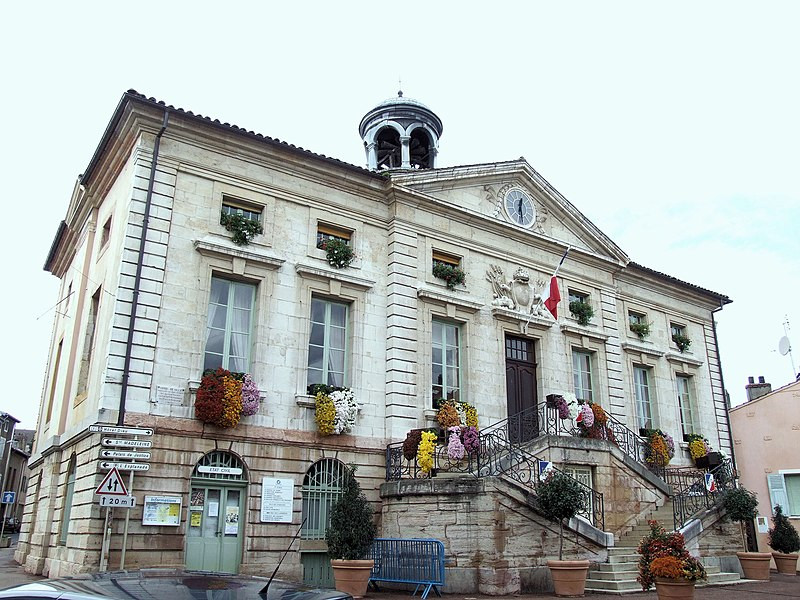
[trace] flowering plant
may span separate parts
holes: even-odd
[[[708,455],[712,450],[708,440],[700,435],[692,433],[687,435],[687,439],[691,458],[694,460]]]
[[[476,453],[480,447],[479,437],[477,428],[473,426],[462,428],[462,439],[464,447],[467,453],[472,454]]]
[[[203,375],[200,386],[197,391],[195,406],[195,416],[201,421],[226,428],[235,427],[238,423],[242,415],[253,415],[258,411],[260,402],[260,391],[250,375],[242,373],[234,373],[222,368],[214,370],[206,370]]]
[[[564,420],[576,418],[579,412],[577,399],[574,394],[567,393],[563,394],[550,394],[546,396],[546,404],[548,408],[556,409],[560,419]]]
[[[437,439],[437,435],[430,431],[423,431],[421,434],[421,440],[417,452],[417,463],[424,474],[427,474],[431,472],[434,462],[433,457]]]
[[[448,429],[449,433],[447,452],[449,459],[458,461],[464,458],[466,451],[460,436],[461,428],[456,426]]]
[[[406,438],[403,443],[402,449],[404,457],[408,460],[412,460],[416,457],[418,448],[421,439],[422,429],[412,429],[407,434]]]
[[[445,429],[449,429],[453,427],[472,427],[477,428],[478,424],[478,413],[474,406],[464,401],[449,400],[439,402],[439,409],[437,413],[437,420],[440,426]]]
[[[316,395],[316,411],[315,418],[320,432],[324,435],[349,433],[355,424],[357,413],[359,408],[352,391],[348,388],[342,388],[326,393],[320,390]]]
[[[684,536],[676,532],[669,534],[657,521],[651,520],[647,522],[650,527],[650,534],[642,539],[636,551],[640,554],[639,567],[639,575],[637,579],[642,586],[643,591],[649,589],[653,584],[656,577],[675,579],[683,578],[692,581],[706,578],[706,573],[703,565],[686,550]]]
[[[614,433],[608,425],[608,416],[604,409],[597,403],[590,401],[586,401],[581,407],[577,421],[578,427],[580,431],[580,436],[592,439],[601,439],[610,441],[616,444],[616,439]]]
[[[673,438],[659,429],[650,429],[645,431],[648,443],[645,449],[645,460],[648,464],[656,466],[666,466],[674,456],[675,448]]]
[[[356,257],[353,250],[347,241],[332,237],[322,242],[320,246],[326,253],[326,258],[330,266],[341,269],[349,266]]]

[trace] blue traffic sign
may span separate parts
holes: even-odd
[[[12,491],[4,491],[2,494],[2,503],[5,504],[13,504],[15,501],[15,497],[16,493]]]

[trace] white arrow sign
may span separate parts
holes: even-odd
[[[137,448],[149,448],[153,446],[151,441],[125,439],[103,438],[101,442],[103,446],[113,446]]]
[[[100,455],[101,458],[110,459],[123,459],[144,460],[148,460],[152,457],[150,452],[140,452],[116,450],[101,450]]]
[[[95,493],[102,496],[128,496],[128,492],[117,469],[115,468],[113,463],[110,463],[111,470],[106,476],[96,490]]]
[[[101,496],[100,501],[100,506],[123,508],[133,508],[135,505],[135,496],[122,496],[118,497],[114,496]]]
[[[95,433],[119,434],[122,435],[132,435],[153,436],[153,429],[149,428],[139,428],[123,427],[111,426],[91,425],[88,431]]]
[[[150,465],[146,463],[131,463],[109,462],[101,461],[99,466],[103,469],[110,469],[114,470],[133,471],[149,471]]]

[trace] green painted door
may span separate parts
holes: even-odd
[[[186,568],[190,570],[200,570],[227,573],[238,573],[242,552],[242,533],[244,492],[246,488],[236,487],[218,487],[193,485],[190,498],[189,520],[186,547]]]

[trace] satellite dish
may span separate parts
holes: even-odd
[[[791,350],[791,346],[790,341],[787,336],[783,336],[779,341],[778,348],[779,353],[784,356],[788,354]]]

